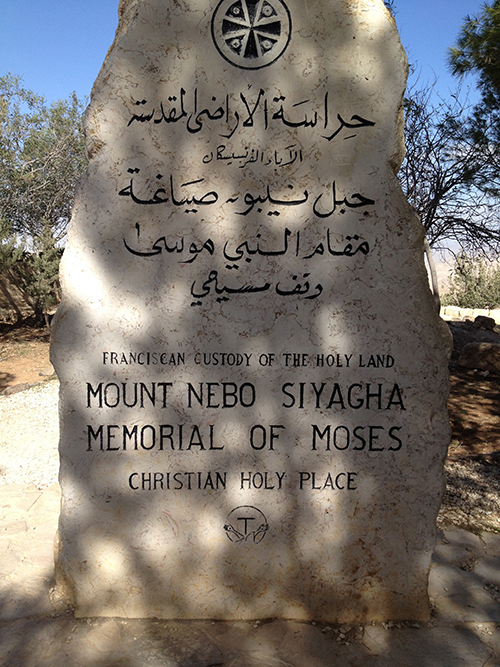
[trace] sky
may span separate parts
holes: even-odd
[[[23,76],[24,86],[43,96],[49,101],[66,98],[75,90],[79,98],[88,97],[108,49],[113,40],[118,20],[117,16],[118,0],[0,0],[0,76],[10,73]],[[432,82],[438,77],[437,89],[444,98],[456,87],[456,81],[446,69],[446,50],[454,44],[464,17],[468,14],[477,14],[484,0],[395,0],[396,18],[402,39],[411,63],[416,64],[421,83]],[[475,80],[468,78],[468,82],[473,86]]]

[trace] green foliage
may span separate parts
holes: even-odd
[[[443,305],[451,305],[464,308],[491,309],[500,307],[500,268],[497,263],[493,263],[482,257],[475,257],[463,253],[457,256],[450,283],[449,291],[442,298]]]
[[[4,220],[0,219],[0,273],[5,271],[12,267],[17,261],[21,259],[23,253],[24,245],[18,241],[12,233],[10,225]]]
[[[33,310],[37,321],[41,323],[47,320],[47,312],[59,301],[59,285],[58,278],[59,266],[62,250],[56,247],[52,233],[52,229],[49,221],[45,220],[42,223],[42,232],[34,239],[34,249],[30,252],[25,251],[20,259],[10,266],[10,276],[25,295],[27,301]]]
[[[39,320],[53,306],[58,303],[58,283],[59,265],[62,253],[61,249],[56,248],[49,220],[44,220],[42,232],[36,239],[34,252],[30,255],[28,263],[31,271],[31,278],[26,285],[26,290],[33,300],[35,314]]]
[[[453,74],[461,76],[468,73],[476,73],[479,78],[479,86],[483,94],[483,98],[489,105],[500,106],[500,0],[494,0],[493,4],[484,4],[481,12],[476,16],[467,16],[460,32],[456,46],[451,48],[449,54],[449,62]]]
[[[482,98],[481,102],[475,106],[466,127],[470,139],[474,141],[488,157],[490,167],[485,172],[480,183],[481,190],[500,197],[500,0],[495,0],[490,4],[484,4],[480,13],[475,17],[467,16],[460,32],[456,45],[449,50],[449,64],[453,74],[460,77],[470,73],[476,75]]]
[[[85,148],[83,130],[83,105],[74,94],[67,100],[58,101],[48,105],[42,97],[22,87],[20,77],[9,75],[0,78],[0,217],[8,223],[14,233],[23,234],[35,238],[42,233],[45,219],[50,225],[57,240],[63,237],[70,218],[76,184],[86,165]]]
[[[24,88],[20,77],[9,75],[0,77],[0,270],[8,271],[9,279],[16,283],[33,309],[38,320],[43,321],[48,309],[58,300],[58,271],[61,249],[55,246],[64,238],[71,214],[77,182],[86,167],[85,144],[83,129],[83,116],[84,104],[73,94],[66,100],[61,100],[48,105],[44,98]],[[28,253],[27,245],[33,250]]]

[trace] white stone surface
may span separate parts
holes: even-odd
[[[428,618],[427,579],[442,488],[442,463],[449,437],[446,409],[449,333],[438,317],[428,286],[423,258],[423,230],[400,191],[395,175],[403,155],[401,106],[408,66],[394,23],[381,0],[321,1],[271,0],[253,6],[238,2],[121,0],[118,34],[96,83],[86,121],[91,163],[77,199],[62,270],[64,297],[54,323],[52,357],[61,382],[61,507],[58,582],[81,616],[247,619],[275,617],[347,622]]]

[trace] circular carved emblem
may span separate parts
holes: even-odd
[[[283,53],[287,47],[291,36],[291,19],[288,9],[282,0],[221,0],[214,12],[212,19],[212,34],[215,45],[222,57],[235,66],[245,69],[257,69],[265,67],[276,61]]]
[[[258,543],[263,540],[269,528],[265,515],[256,507],[244,505],[246,506],[240,506],[232,510],[228,515],[224,529],[229,540],[233,542],[247,542]]]

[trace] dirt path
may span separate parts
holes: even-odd
[[[32,385],[41,381],[53,373],[49,357],[49,344],[50,334],[46,328],[34,328],[29,321],[25,324],[19,326],[0,324],[0,394],[6,389],[25,384]]]

